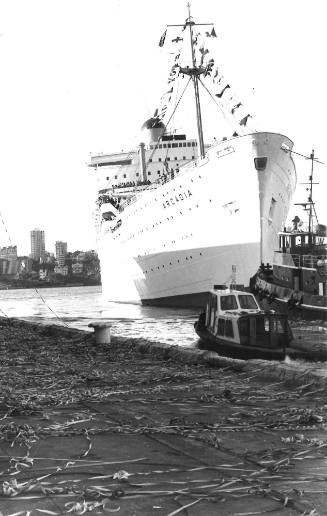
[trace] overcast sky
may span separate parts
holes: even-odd
[[[1,70],[0,93],[0,210],[12,242],[18,245],[19,254],[30,253],[30,230],[39,227],[46,232],[46,249],[53,252],[55,240],[67,241],[69,250],[95,248],[95,233],[92,214],[95,196],[93,170],[86,166],[91,152],[127,150],[141,139],[140,125],[153,113],[166,86],[165,49],[157,46],[167,23],[183,23],[187,16],[186,1],[166,0],[161,2],[150,0],[0,0],[0,60]],[[213,22],[217,35],[218,61],[223,67],[225,75],[256,118],[258,129],[283,133],[294,141],[294,150],[306,155],[314,146],[318,158],[327,163],[325,120],[327,87],[325,50],[326,46],[326,12],[324,0],[246,0],[193,0],[190,5],[196,22]],[[321,184],[316,196],[321,222],[327,222],[326,191],[326,165],[316,167],[316,176]],[[309,162],[296,159],[299,181],[306,180],[309,173]],[[8,245],[9,241],[0,219],[0,245]],[[206,129],[204,116],[205,133],[209,139],[215,134],[214,123]]]

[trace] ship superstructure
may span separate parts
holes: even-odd
[[[230,86],[222,81],[212,59],[204,60],[207,53],[204,47],[197,64],[195,42],[199,44],[200,33],[195,31],[196,26],[190,15],[181,27],[184,38],[189,31],[192,51],[191,66],[182,66],[175,61],[171,71],[170,84],[176,80],[175,74],[193,83],[195,93],[198,135],[198,140],[190,139],[182,132],[168,131],[164,122],[165,105],[161,105],[143,127],[146,141],[130,152],[92,155],[90,166],[95,167],[98,183],[98,222],[99,250],[104,291],[110,296],[110,276],[115,273],[110,266],[112,254],[119,249],[133,264],[134,282],[142,302],[146,304],[173,306],[202,306],[213,285],[229,283],[231,279],[239,285],[247,286],[259,263],[270,261],[278,239],[278,231],[283,227],[296,184],[295,167],[290,153],[286,153],[283,149],[292,149],[293,143],[285,136],[274,133],[253,131],[246,126],[249,116],[240,111],[237,120],[239,128],[232,136],[215,140],[211,145],[204,145],[199,92],[199,85],[206,76],[213,79],[217,89],[216,99],[221,99]],[[229,111],[234,117],[242,105],[231,98],[233,106]],[[205,33],[212,37],[216,34],[213,28]]]

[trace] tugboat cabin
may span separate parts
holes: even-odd
[[[274,252],[273,275],[274,282],[279,286],[293,289],[297,292],[305,292],[309,295],[317,295],[326,296],[326,290],[327,265],[326,254],[326,226],[318,225],[314,232],[302,231],[283,232],[279,233],[279,251]]]
[[[273,311],[265,312],[261,310],[255,298],[251,293],[229,289],[215,289],[209,292],[209,298],[205,313],[201,314],[198,322],[195,327],[199,336],[204,339],[216,344],[217,351],[245,358],[260,357],[264,358],[272,352],[283,353],[292,338],[286,315],[273,313]]]

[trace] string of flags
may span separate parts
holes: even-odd
[[[210,51],[208,47],[209,40],[218,36],[213,26],[211,31],[199,32],[193,30],[193,35],[192,42],[196,64],[204,78],[210,77],[215,90],[214,95],[219,101],[225,111],[229,112],[241,128],[246,128],[250,118],[253,118],[251,114],[246,112],[243,103],[238,100],[232,92],[231,85],[224,80],[224,76],[220,73],[220,69],[215,64],[214,58],[210,56]],[[168,88],[161,98],[159,106],[156,110],[154,116],[161,121],[165,116],[174,91],[175,82],[181,73],[183,78],[185,68],[181,70],[180,59],[181,59],[182,45],[184,40],[183,33],[187,26],[186,22],[182,29],[182,34],[171,39],[170,42],[178,47],[173,54],[173,63],[168,78]],[[159,42],[159,46],[163,47],[165,43],[167,34],[167,28],[163,33]],[[237,130],[233,135],[238,135]],[[226,93],[230,91],[229,95]]]

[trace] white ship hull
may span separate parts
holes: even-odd
[[[119,214],[120,221],[103,221],[100,230],[100,255],[103,289],[110,297],[110,283],[115,274],[111,262],[113,248],[118,249],[122,259],[131,264],[134,282],[141,301],[145,304],[176,306],[201,306],[206,295],[214,285],[230,283],[232,272],[236,270],[235,282],[248,287],[250,278],[257,270],[260,262],[272,262],[273,251],[278,247],[278,233],[284,226],[296,184],[295,168],[289,152],[285,152],[282,147],[292,148],[292,142],[282,135],[271,133],[256,133],[220,142],[209,149],[205,159],[181,168],[179,173],[173,180],[159,186],[152,185]],[[255,158],[268,158],[261,160],[255,162]]]

